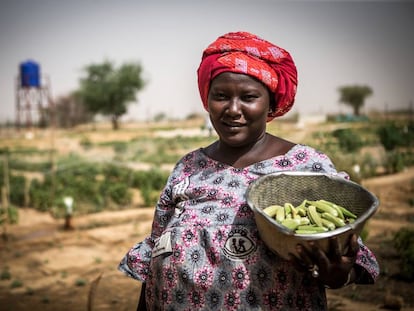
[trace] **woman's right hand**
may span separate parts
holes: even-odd
[[[329,251],[326,253],[319,248],[317,241],[308,242],[309,247],[307,248],[300,244],[297,247],[297,256],[291,254],[291,260],[294,264],[296,268],[303,272],[312,273],[312,276],[316,278],[325,285],[330,288],[339,288],[355,280],[355,274],[354,265],[359,248],[357,237],[354,233],[349,240],[348,245],[341,245],[335,236],[329,240],[330,246]],[[342,249],[347,249],[347,252],[344,254]]]

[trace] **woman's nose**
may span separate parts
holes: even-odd
[[[229,115],[233,116],[237,116],[241,114],[241,106],[240,102],[238,98],[231,98],[229,102],[229,105],[227,111]]]

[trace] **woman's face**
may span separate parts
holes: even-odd
[[[266,122],[269,109],[270,97],[269,92],[265,85],[248,75],[228,72],[225,72],[214,78],[209,89],[208,104],[210,118],[214,127],[220,138],[220,141],[234,147],[238,147],[253,143],[263,137],[266,131]]]

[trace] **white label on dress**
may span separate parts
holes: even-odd
[[[168,232],[164,232],[155,242],[155,245],[152,251],[152,257],[156,257],[163,254],[168,253],[172,253],[171,240],[171,232],[167,231]]]

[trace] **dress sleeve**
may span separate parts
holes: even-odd
[[[145,282],[149,271],[150,262],[152,257],[152,251],[156,241],[162,234],[166,225],[169,221],[174,213],[174,203],[172,200],[171,192],[172,176],[170,176],[165,187],[162,192],[156,206],[153,219],[152,228],[150,235],[140,242],[134,245],[126,254],[122,259],[118,267],[119,270],[128,276],[140,281]]]
[[[357,258],[355,264],[355,270],[357,274],[355,284],[373,284],[379,275],[380,270],[378,262],[373,252],[363,244],[362,240],[359,236],[358,240],[359,246],[359,250],[357,254]]]

